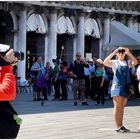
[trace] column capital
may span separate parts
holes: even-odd
[[[122,14],[120,14],[116,13],[115,15],[115,19],[118,21],[123,22],[121,21],[125,22],[126,18],[126,15]]]
[[[134,16],[135,15],[126,15],[126,18],[130,20],[133,20]]]
[[[77,10],[77,15],[80,16],[85,16],[87,14],[82,10]]]
[[[55,8],[51,8],[53,7],[49,8],[49,12],[53,14],[57,14],[57,9]]]
[[[137,16],[135,16],[134,19],[135,22],[139,22],[140,18]]]
[[[20,5],[13,3],[8,3],[6,2],[2,4],[1,3],[0,8],[3,9],[5,11],[10,11],[8,12],[13,11],[17,12],[26,10],[28,8],[26,6],[22,4]]]
[[[125,23],[126,19],[126,15],[120,15],[120,18],[123,23]]]
[[[105,19],[109,19],[111,16],[111,14],[107,12],[104,12],[99,15],[101,15],[103,20]]]

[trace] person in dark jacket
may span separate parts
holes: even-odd
[[[52,80],[54,87],[55,92],[54,97],[53,101],[54,100],[60,100],[60,87],[58,79],[60,66],[59,64],[59,60],[57,59],[52,59],[53,64],[54,62],[54,67],[52,71]]]
[[[85,100],[85,94],[84,96],[85,88],[85,80],[84,67],[89,67],[89,65],[81,58],[81,54],[82,53],[78,52],[76,54],[76,59],[70,66],[70,74],[73,75],[73,84],[74,100],[74,105],[76,106],[78,104],[77,99],[78,101],[77,92],[79,92],[82,99],[82,105],[88,105],[88,104]]]

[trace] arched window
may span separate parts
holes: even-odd
[[[90,18],[86,20],[85,23],[85,34],[91,36],[95,38],[100,38],[100,34],[98,25],[95,19],[91,18]]]
[[[39,33],[43,34],[47,32],[46,26],[44,21],[41,15],[33,13],[32,16],[31,14],[27,20],[27,31],[37,31],[35,32]]]
[[[75,32],[72,22],[69,17],[65,17],[63,16],[59,18],[57,22],[57,33],[60,34],[66,34],[64,33],[69,34],[75,34]]]

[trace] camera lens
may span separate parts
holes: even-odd
[[[24,53],[21,51],[14,51],[14,56],[18,58],[17,59],[21,61],[24,60]]]

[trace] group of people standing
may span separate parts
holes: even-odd
[[[60,64],[59,60],[58,59],[54,59],[52,60],[54,64],[54,68],[52,68],[51,64],[48,62],[47,62],[45,67],[43,64],[42,58],[43,57],[39,56],[34,64],[32,65],[30,74],[33,82],[33,101],[38,101],[42,100],[41,97],[42,94],[44,97],[43,101],[44,100],[48,100],[47,96],[50,95],[51,95],[52,89],[52,84],[54,87],[55,92],[54,96],[54,100],[58,100],[59,99],[63,100],[67,100],[68,96],[67,93],[67,89],[66,85],[67,83],[67,79],[68,65],[66,61],[64,61]],[[62,94],[60,94],[60,85],[61,87]],[[60,97],[61,95],[61,99]]]
[[[61,61],[61,63],[59,59],[54,59],[51,61],[55,64],[54,65],[53,69],[49,62],[46,63],[46,66],[43,66],[43,62],[41,56],[39,56],[34,64],[32,65],[30,74],[33,80],[33,101],[38,101],[42,100],[41,97],[41,93],[44,97],[44,100],[47,100],[47,96],[51,94],[52,90],[52,85],[54,88],[54,99],[52,100],[68,100],[67,83],[68,79],[72,79],[73,81],[72,87],[74,98],[74,105],[78,104],[79,97],[82,101],[82,105],[89,105],[86,101],[87,98],[96,99],[97,103],[95,105],[104,104],[105,98],[104,100],[105,92],[107,96],[108,88],[107,88],[106,92],[104,84],[107,80],[104,78],[107,74],[103,65],[103,61],[102,59],[98,59],[96,58],[95,60],[91,59],[91,58],[86,61],[82,57],[80,53],[76,53],[76,57],[75,61],[69,64],[65,61]]]

